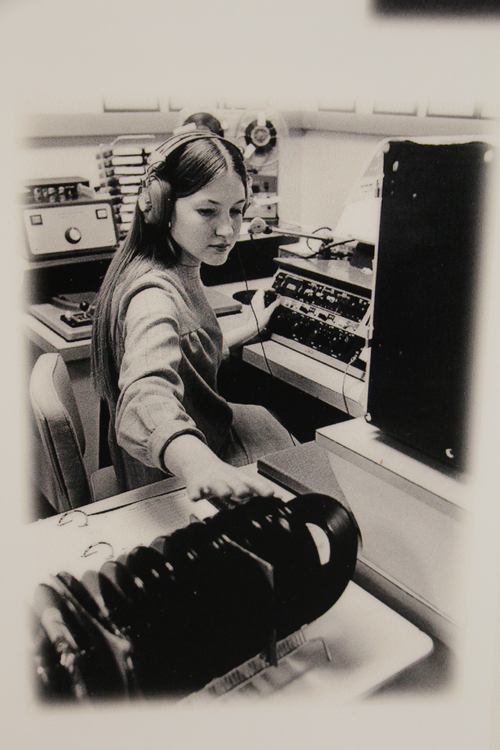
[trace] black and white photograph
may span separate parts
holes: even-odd
[[[493,750],[500,746],[500,501],[498,364],[499,224],[500,14],[495,3],[295,2],[96,2],[8,0],[0,6],[3,107],[2,118],[2,451],[4,494],[2,549],[2,745],[7,748],[134,748],[155,742],[169,748],[331,749]]]

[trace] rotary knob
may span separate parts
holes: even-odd
[[[80,230],[75,227],[69,227],[65,232],[65,238],[69,243],[73,244],[77,244],[81,240],[82,236]]]

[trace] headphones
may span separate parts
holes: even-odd
[[[206,129],[197,129],[187,126],[186,131],[177,133],[171,137],[150,154],[146,174],[142,182],[141,189],[138,197],[137,204],[144,217],[145,223],[157,226],[161,226],[170,217],[173,203],[173,190],[168,181],[158,176],[168,158],[178,149],[191,142],[202,139],[218,140],[233,147],[239,148],[233,142]]]

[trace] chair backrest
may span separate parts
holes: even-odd
[[[88,475],[84,464],[85,440],[84,431],[67,368],[60,354],[54,353],[45,353],[38,358],[32,371],[30,382],[30,399],[44,449],[53,473],[57,497],[49,500],[60,513],[91,502],[91,493]]]

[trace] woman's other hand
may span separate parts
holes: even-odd
[[[246,319],[243,324],[228,331],[224,335],[226,344],[231,351],[254,339],[257,335],[265,330],[273,313],[280,304],[280,298],[275,299],[269,306],[265,307],[265,290],[261,289],[256,291],[251,300],[250,307],[246,313]]]
[[[257,321],[259,332],[266,328],[273,313],[280,304],[280,298],[278,297],[270,304],[266,308],[265,303],[265,290],[259,289],[255,293],[250,302],[254,314]]]

